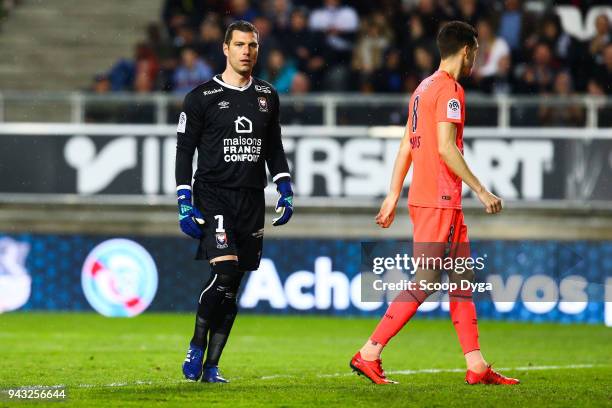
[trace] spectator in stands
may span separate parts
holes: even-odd
[[[512,71],[511,56],[508,55],[501,58],[498,63],[497,70],[494,76],[488,78],[480,82],[479,87],[483,92],[497,94],[512,94],[515,88],[515,83]]]
[[[497,0],[493,2],[476,0],[333,0],[165,0],[162,15],[170,36],[156,23],[148,24],[146,31],[147,56],[118,60],[107,73],[107,79],[100,88],[109,83],[112,91],[147,91],[152,80],[153,91],[179,89],[183,92],[223,69],[225,58],[219,45],[223,35],[223,23],[239,18],[251,20],[260,32],[260,61],[255,74],[261,76],[261,70],[283,84],[284,93],[289,90],[293,71],[297,70],[308,77],[309,91],[330,91],[397,92],[414,89],[418,81],[434,71],[437,56],[434,40],[441,21],[459,19],[478,25],[480,50],[472,83],[464,82],[465,89],[492,93],[549,93],[562,88],[566,73],[557,75],[560,69],[570,71],[570,88],[579,92],[587,91],[591,94],[610,94],[610,67],[607,47],[612,41],[611,23],[604,13],[596,17],[596,36],[582,44],[563,31],[559,17],[554,13],[544,14],[536,24],[531,15],[522,9],[523,0]],[[185,63],[184,49],[195,49],[204,61],[196,57],[191,69]],[[590,0],[579,4],[606,4],[605,0]],[[494,35],[497,20],[499,24],[498,37]],[[360,16],[365,16],[358,35]],[[273,49],[281,49],[280,54],[271,55]],[[482,17],[485,10],[494,14]],[[310,15],[304,6],[314,9]],[[281,69],[274,68],[281,59]],[[271,62],[274,69],[266,67]]]
[[[116,92],[119,91],[126,91],[130,89],[132,85],[135,73],[133,61],[126,59],[122,58],[114,64],[111,68],[108,73],[108,77],[110,81],[111,85],[111,90]]]
[[[171,89],[173,72],[178,64],[177,51],[167,37],[165,36],[159,23],[152,22],[147,25],[146,32],[146,45],[151,49],[157,60],[159,66],[154,87],[155,89],[167,91]]]
[[[482,7],[478,5],[478,0],[459,0],[457,5],[457,9],[456,13],[453,17],[453,19],[457,19],[468,23],[475,27],[481,19],[481,13]]]
[[[386,20],[385,16],[380,13],[375,13],[362,21],[360,33],[353,53],[352,68],[360,78],[360,82],[369,82],[373,73],[383,67],[384,53],[390,45],[393,39],[393,35]]]
[[[552,63],[552,53],[549,46],[545,43],[538,43],[534,49],[531,62],[526,64],[522,64],[517,70],[519,81],[517,85],[517,91],[520,93],[533,94],[548,93],[552,91],[554,79],[556,75],[556,70]]]
[[[275,37],[272,34],[273,29],[271,20],[263,15],[261,15],[254,18],[253,23],[259,34],[258,38],[259,40],[259,50],[258,59],[261,61],[268,61],[270,53],[273,49],[278,49],[282,48],[281,42]],[[265,68],[262,63],[255,66],[255,75],[260,75]]]
[[[353,46],[356,32],[359,24],[359,17],[354,8],[346,5],[341,5],[341,0],[324,0],[324,7],[316,9],[311,13],[309,23],[309,28],[314,31],[322,32],[326,34],[327,45],[333,50],[336,57],[334,63],[346,63],[350,61]]]
[[[325,60],[327,49],[325,45],[325,36],[320,32],[314,32],[307,29],[307,10],[303,8],[296,8],[291,14],[290,24],[289,28],[280,38],[281,43],[284,53],[296,66],[298,70],[309,76],[311,88],[317,90],[321,89],[321,84],[325,66]]]
[[[435,64],[436,60],[433,51],[429,48],[423,45],[419,45],[414,49],[413,54],[414,65],[408,72],[405,82],[404,88],[410,92],[414,91],[420,82],[435,71]]]
[[[165,91],[171,91],[173,88],[174,73],[179,64],[179,60],[178,51],[173,48],[174,52],[170,54],[164,56],[160,56],[159,63],[160,69],[157,76],[156,87],[157,89]]]
[[[175,36],[173,39],[173,46],[179,49],[185,47],[191,47],[195,44],[196,36],[194,29],[190,26],[185,24],[177,27]]]
[[[174,38],[178,32],[178,28],[185,26],[197,27],[204,16],[206,11],[210,10],[211,0],[204,1],[165,0],[162,12],[162,18],[168,31],[170,38]]]
[[[521,40],[522,16],[520,0],[505,0],[504,10],[501,14],[499,28],[499,36],[504,39],[512,50],[517,50],[521,45]]]
[[[537,33],[530,37],[526,42],[523,52],[524,54],[528,49],[531,53],[536,43],[543,42],[548,44],[553,54],[553,60],[555,65],[562,66],[569,71],[573,79],[572,83],[575,90],[584,90],[590,73],[591,63],[585,48],[580,41],[574,39],[563,30],[559,16],[551,13],[543,15],[538,22],[538,28]]]
[[[603,59],[603,64],[596,68],[588,85],[588,92],[593,95],[605,95],[612,96],[612,43],[608,43],[602,51]]]
[[[419,0],[416,10],[413,12],[421,18],[426,35],[430,38],[435,38],[436,36],[441,22],[449,19],[447,15],[446,17],[440,8],[439,8],[434,0]]]
[[[256,9],[252,5],[250,0],[230,0],[230,12],[228,16],[228,23],[235,20],[243,20],[247,21],[252,22],[258,14]]]
[[[178,94],[186,94],[198,85],[211,79],[213,75],[211,68],[201,59],[193,48],[185,47],[181,53],[181,63],[176,70],[174,74],[174,91]]]
[[[91,86],[91,92],[98,94],[105,94],[111,92],[111,83],[107,75],[103,74],[99,74],[94,77],[93,82]]]
[[[479,50],[476,58],[473,77],[477,84],[484,82],[489,82],[500,73],[500,62],[502,59],[510,56],[510,48],[504,39],[495,35],[495,31],[491,19],[483,19],[478,22],[477,27],[478,34]]]
[[[406,33],[403,35],[403,39],[401,44],[402,56],[402,63],[406,70],[411,69],[414,65],[413,51],[418,46],[423,46],[429,49],[435,49],[435,43],[433,39],[427,36],[425,30],[422,18],[419,14],[414,13],[409,17],[407,29]]]
[[[293,79],[297,72],[294,64],[286,60],[284,55],[280,49],[272,49],[269,54],[265,70],[261,73],[261,79],[270,82],[280,94],[289,92]]]
[[[548,126],[584,126],[584,121],[585,115],[584,110],[581,104],[566,104],[559,106],[544,105],[540,107],[539,112],[540,124]],[[568,71],[561,71],[556,76],[554,82],[554,98],[560,100],[566,100],[574,95],[571,77]]]
[[[560,19],[557,14],[548,14],[543,16],[539,24],[538,41],[547,43],[550,47],[555,58],[560,62],[565,62],[572,58],[571,52],[573,51],[573,41],[570,35],[569,35],[562,30]]]
[[[322,124],[322,109],[319,107],[311,104],[299,102],[295,102],[291,103],[283,103],[281,106],[281,119],[284,124],[289,124],[298,125],[305,124],[318,125]],[[308,76],[301,72],[297,72],[294,76],[291,84],[290,93],[292,95],[299,96],[307,94],[310,90],[310,82]]]
[[[134,82],[133,88],[134,92],[140,94],[145,93],[149,93],[154,91],[154,82],[149,74],[146,70],[140,70],[136,75]]]
[[[602,14],[596,17],[595,23],[596,33],[589,43],[589,52],[595,64],[600,66],[603,62],[602,52],[606,45],[612,42],[612,34],[609,20],[606,14]]]
[[[165,37],[159,24],[160,23],[152,22],[147,25],[146,30],[146,41],[147,46],[151,49],[158,59],[164,59],[175,55],[175,53],[171,42]]]
[[[144,75],[150,80],[152,85],[154,85],[160,68],[158,59],[152,48],[146,43],[145,42],[137,44],[135,67],[135,78],[142,73]]]
[[[282,35],[289,30],[293,5],[291,0],[268,0],[265,14],[272,22],[274,34],[278,36]]]
[[[294,76],[291,84],[290,91],[291,95],[303,95],[307,94],[310,90],[310,82],[308,78],[304,73],[300,72],[296,72]]]
[[[108,73],[108,77],[111,83],[111,87],[112,91],[128,91],[132,89],[137,69],[144,69],[149,71],[149,75],[156,77],[159,67],[157,62],[157,58],[150,47],[145,43],[138,43],[134,49],[134,55],[133,59],[127,59],[123,58],[115,63]]]
[[[217,17],[214,15],[208,15],[203,21],[200,27],[200,34],[196,42],[195,48],[200,56],[202,57],[215,73],[220,72],[225,68],[226,58],[223,53],[221,45],[223,41],[223,32]]]
[[[384,58],[384,66],[375,72],[374,77],[374,87],[376,92],[393,93],[398,93],[403,91],[403,73],[401,69],[401,52],[397,49],[389,49]]]

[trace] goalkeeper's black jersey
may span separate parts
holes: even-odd
[[[275,182],[283,177],[289,177],[289,170],[281,139],[281,130],[279,120],[279,100],[277,92],[269,83],[252,77],[249,83],[241,88],[224,83],[219,74],[211,80],[195,88],[185,98],[177,129],[176,180],[177,185],[191,185],[193,157],[196,147],[198,151],[197,169],[194,176],[195,180],[228,188],[241,188],[264,189],[267,184],[265,162]]]

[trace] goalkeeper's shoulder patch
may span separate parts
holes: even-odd
[[[187,116],[185,112],[181,112],[180,116],[179,117],[179,121],[177,127],[177,133],[185,133],[186,130]]]

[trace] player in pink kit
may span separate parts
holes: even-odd
[[[441,58],[440,68],[429,77],[422,81],[411,97],[408,122],[394,166],[390,190],[376,218],[377,225],[387,229],[393,221],[396,207],[406,174],[414,162],[413,177],[409,192],[409,212],[414,228],[414,256],[421,253],[420,249],[449,245],[455,249],[454,258],[462,251],[464,257],[469,255],[469,241],[461,205],[462,182],[466,183],[475,193],[484,206],[487,213],[494,214],[502,211],[502,201],[486,189],[470,170],[463,157],[463,132],[465,117],[464,90],[456,80],[471,73],[478,47],[477,34],[474,28],[467,23],[455,21],[443,26],[438,35],[437,42]],[[383,349],[387,344],[415,314],[419,306],[432,293],[418,289],[403,292],[392,302],[370,338],[351,361],[350,366],[376,384],[396,383],[385,376],[380,358]],[[467,370],[465,379],[468,384],[518,384],[519,380],[503,376],[492,369],[480,352],[476,311],[470,290],[457,289],[449,292],[450,314],[466,360]],[[449,273],[449,280],[462,279],[473,281],[473,270],[463,274]],[[417,271],[416,278],[427,272],[439,281],[441,271]]]

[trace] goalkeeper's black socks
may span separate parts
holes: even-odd
[[[206,367],[217,366],[223,350],[228,339],[232,327],[238,311],[235,296],[233,298],[225,298],[219,309],[219,314],[211,327],[209,339],[209,345],[205,365]]]
[[[210,325],[208,321],[197,314],[196,319],[194,333],[190,343],[191,346],[196,346],[205,350],[207,346],[207,338]]]
[[[211,276],[204,286],[199,298],[194,334],[191,341],[192,345],[206,349],[208,340],[208,351],[207,364],[211,362],[217,365],[237,313],[236,296],[244,273],[238,270],[238,263],[234,261],[223,261],[211,265]]]

